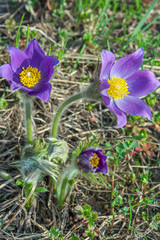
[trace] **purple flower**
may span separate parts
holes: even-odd
[[[5,64],[0,67],[0,76],[8,80],[11,85],[11,89],[14,91],[18,89],[19,90],[27,93],[31,96],[35,96],[46,102],[49,100],[50,95],[52,86],[49,82],[51,78],[54,71],[54,66],[60,63],[58,59],[51,56],[45,56],[45,54],[38,43],[36,39],[32,39],[25,48],[25,52],[19,49],[8,45],[8,49],[10,53],[11,59],[11,64]]]
[[[108,167],[106,162],[107,158],[107,156],[103,154],[102,153],[103,150],[101,149],[88,149],[90,150],[86,150],[81,153],[78,158],[78,167],[82,169],[87,172],[101,172],[107,174],[108,172]]]
[[[160,86],[160,83],[153,73],[151,71],[141,70],[137,70],[141,67],[143,59],[143,49],[138,49],[137,51],[120,59],[115,63],[116,56],[111,52],[104,50],[102,51],[101,56],[102,60],[102,64],[100,76],[101,88],[101,95],[103,100],[105,104],[117,117],[118,122],[117,127],[119,128],[124,126],[127,122],[126,113],[133,115],[144,116],[151,120],[152,118],[151,112],[149,107],[142,100],[138,99],[150,93]]]

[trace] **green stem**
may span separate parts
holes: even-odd
[[[84,98],[84,92],[82,92],[84,91],[80,92],[70,96],[69,98],[62,102],[62,103],[58,108],[53,119],[52,129],[51,133],[51,137],[56,138],[57,136],[58,126],[60,118],[63,112],[67,107],[68,106],[73,102],[74,102],[80,99]]]
[[[65,200],[66,191],[68,183],[68,177],[66,176],[63,180],[61,187],[60,193],[58,201],[58,207],[61,209],[63,206],[63,204]]]
[[[32,144],[33,143],[32,130],[31,115],[32,109],[31,111],[32,107],[32,101],[31,97],[29,97],[24,93],[21,95],[23,96],[24,110],[24,114],[25,122],[27,137],[28,144]]]
[[[72,190],[74,185],[74,180],[73,179],[78,173],[78,168],[74,165],[76,164],[71,164],[71,165],[67,167],[61,179],[61,181],[58,187],[57,188],[57,193],[58,197],[57,195],[58,207],[61,209],[63,206],[63,204],[65,200],[69,194]],[[71,182],[72,180],[73,182]]]

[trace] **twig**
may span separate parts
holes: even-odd
[[[8,223],[4,228],[4,231],[7,227],[8,229],[8,227],[20,212],[22,209],[26,204],[32,196],[36,188],[37,184],[34,184],[32,189],[30,193],[20,208],[16,213],[11,219]]]

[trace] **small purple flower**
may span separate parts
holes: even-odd
[[[107,156],[103,154],[102,153],[103,150],[101,149],[88,149],[90,150],[86,150],[81,153],[78,158],[78,167],[82,169],[87,172],[101,172],[107,174],[108,174],[108,167],[106,162],[107,158]]]
[[[23,92],[27,92],[31,96],[35,96],[46,102],[49,100],[50,95],[52,86],[49,82],[51,78],[54,71],[54,66],[60,63],[58,59],[51,56],[45,56],[45,54],[38,43],[36,39],[32,39],[25,48],[25,52],[19,49],[8,45],[8,49],[10,53],[11,59],[11,64],[5,64],[0,67],[0,76],[8,80],[11,85],[11,89],[14,91],[18,89]]]
[[[138,49],[137,51],[120,59],[115,63],[116,56],[111,52],[104,50],[102,51],[101,56],[102,60],[102,64],[100,76],[101,88],[101,95],[103,100],[105,104],[117,117],[118,122],[117,127],[119,128],[124,126],[127,122],[126,113],[133,115],[144,116],[151,120],[152,118],[151,112],[149,107],[142,100],[138,99],[150,93],[160,86],[160,83],[153,73],[151,71],[143,70],[137,70],[141,67],[143,59],[143,49]]]

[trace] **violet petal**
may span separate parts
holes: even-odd
[[[34,67],[38,68],[41,62],[45,56],[45,54],[41,47],[40,46],[35,38],[31,40],[26,47],[25,50],[26,55],[31,59],[31,66]]]
[[[151,71],[141,70],[142,71],[138,71],[127,79],[126,78],[128,87],[129,95],[136,97],[141,97],[146,95],[152,92],[157,89],[160,85],[160,82]]]
[[[11,90],[14,91],[18,89],[18,90],[23,91],[28,93],[34,91],[30,88],[28,88],[24,86],[17,82],[13,81],[12,80],[11,86]]]
[[[12,82],[13,78],[13,72],[10,64],[5,64],[1,66],[0,67],[0,76],[8,80],[10,84]]]
[[[79,168],[84,170],[86,172],[92,172],[93,171],[93,167],[92,166],[88,160],[82,157],[80,158],[79,159],[77,164]]]
[[[30,96],[35,96],[44,101],[47,102],[49,101],[50,93],[51,93],[52,85],[49,83],[41,85],[41,89],[39,85],[38,88],[33,90],[32,92],[28,93]]]
[[[110,78],[117,77],[119,77],[123,79],[127,79],[128,77],[132,75],[136,72],[137,72],[140,67],[141,67],[143,60],[143,49],[139,48],[141,49],[139,49],[133,53],[126,56],[118,60],[113,66],[110,73]]]
[[[152,120],[151,110],[150,109],[146,103],[145,103],[141,100],[139,98],[128,95],[129,96],[126,96],[122,99],[116,100],[116,104],[118,108],[124,112],[132,115],[143,116],[147,117],[150,120]]]
[[[28,56],[21,50],[17,48],[10,46],[8,46],[8,49],[10,53],[11,59],[11,67],[13,71],[14,72],[18,71],[16,70],[19,69],[21,67],[24,62],[28,61]]]
[[[107,159],[107,156],[101,153],[104,151],[101,149],[99,149],[95,151],[97,155],[101,160],[102,163],[105,164]]]
[[[103,80],[100,84],[100,87],[101,91],[108,89],[110,86],[107,80]]]
[[[108,166],[106,162],[104,165],[98,168],[97,168],[96,172],[101,172],[105,174],[108,174]]]
[[[105,80],[103,79],[108,79],[109,77],[110,71],[113,65],[116,58],[116,57],[112,52],[105,50],[103,50],[101,54],[102,64],[100,76],[100,81]]]
[[[102,98],[104,103],[108,108],[108,106],[110,103],[111,99],[108,97],[104,95],[102,95]]]
[[[54,66],[58,64],[59,62],[59,60],[58,59],[51,56],[48,56],[44,57],[40,64],[39,69],[40,72],[41,70],[41,78],[40,83],[45,83],[49,82],[51,78],[54,71]]]
[[[107,81],[103,81],[100,86],[101,89],[101,93],[103,101],[104,102],[106,106],[110,104],[110,97],[108,95],[107,90],[110,86]]]
[[[102,153],[103,150],[101,149],[99,149],[95,151],[100,160],[99,161],[99,165],[97,167],[95,172],[101,172],[106,174],[107,172],[108,174],[108,167],[106,162],[107,158],[107,156],[103,154]]]
[[[18,89],[19,89],[19,84],[18,84],[14,82],[12,82],[10,87],[12,91],[14,91]]]
[[[107,105],[108,109],[116,115],[117,119],[117,126],[115,127],[119,128],[123,127],[127,122],[127,120],[126,115],[124,111],[119,109],[115,104],[114,100],[113,99],[111,100],[109,105]]]

